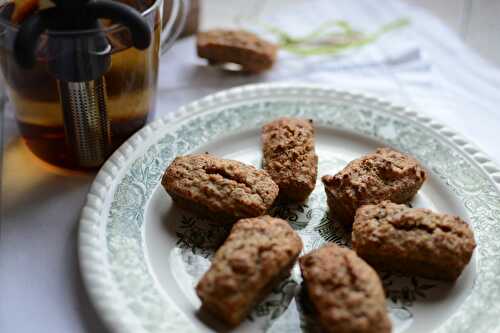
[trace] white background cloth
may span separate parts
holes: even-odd
[[[408,106],[441,121],[464,135],[500,164],[500,148],[498,137],[500,129],[500,71],[488,65],[471,51],[448,29],[434,18],[418,9],[396,1],[346,0],[339,1],[317,0],[288,0],[289,6],[279,9],[260,1],[236,1],[230,3],[239,8],[239,13],[224,21],[224,25],[237,25],[254,29],[258,22],[270,22],[292,33],[304,33],[326,20],[334,18],[347,20],[360,29],[371,32],[383,24],[405,17],[411,19],[411,26],[385,35],[374,44],[338,57],[315,57],[301,58],[281,51],[275,69],[265,74],[254,77],[226,73],[204,66],[204,62],[196,58],[193,37],[180,41],[162,58],[156,117],[174,111],[181,105],[215,91],[247,83],[277,81],[295,81],[320,83],[342,89],[365,92]],[[4,140],[5,145],[2,196],[3,208],[0,235],[0,332],[106,332],[85,293],[79,273],[76,246],[79,213],[94,175],[71,174],[56,170],[34,159],[20,142],[12,113],[6,112]],[[205,22],[205,26],[215,25],[221,21]]]

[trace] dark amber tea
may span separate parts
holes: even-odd
[[[21,68],[14,59],[12,45],[17,28],[12,21],[13,3],[4,2],[0,9],[0,66],[7,87],[8,97],[14,109],[21,134],[31,151],[42,159],[52,164],[72,168],[81,167],[71,151],[64,124],[58,84],[48,67],[47,41],[51,32],[42,35],[38,43],[36,65],[30,69]],[[108,22],[101,22],[101,34],[104,33],[111,48],[111,65],[104,75],[104,87],[111,140],[112,151],[132,134],[143,126],[154,110],[159,60],[162,1],[146,0],[128,0],[123,2],[132,5],[142,12],[153,32],[151,45],[145,50],[139,50],[131,46],[131,37],[127,29],[118,25],[111,26]],[[73,31],[59,38],[79,38],[78,32]],[[91,31],[82,33],[95,33]]]

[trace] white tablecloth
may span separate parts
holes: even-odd
[[[363,30],[372,31],[383,24],[404,17],[411,19],[411,26],[385,35],[374,44],[338,57],[315,57],[301,58],[281,51],[276,67],[270,72],[256,77],[228,74],[205,66],[195,55],[193,37],[180,41],[162,59],[158,98],[157,117],[175,110],[181,105],[215,91],[246,83],[276,81],[300,81],[320,83],[342,89],[366,92],[409,106],[435,118],[459,131],[479,146],[499,164],[500,148],[497,135],[500,130],[500,71],[490,66],[468,49],[452,32],[430,15],[396,1],[362,1],[294,0],[278,10],[271,5],[277,1],[236,1],[242,10],[229,23],[255,29],[259,22],[270,22],[288,31],[298,33],[310,30],[323,21],[334,18],[345,19]],[[34,159],[20,141],[12,113],[5,114],[5,142],[2,194],[3,211],[0,233],[0,332],[106,332],[84,291],[78,268],[76,245],[79,213],[94,175],[62,172]]]

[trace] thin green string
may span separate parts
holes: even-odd
[[[295,54],[302,56],[325,55],[334,55],[350,49],[362,47],[375,41],[384,34],[406,26],[410,24],[410,19],[403,18],[389,23],[381,27],[374,32],[369,34],[356,30],[347,21],[341,20],[330,20],[323,23],[317,28],[305,35],[300,37],[296,37],[292,36],[283,30],[273,26],[265,25],[266,29],[277,37],[279,46],[283,49]]]

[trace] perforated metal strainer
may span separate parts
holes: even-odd
[[[111,47],[106,38],[105,33],[100,31],[99,18],[105,18],[121,23],[129,29],[134,47],[145,50],[151,43],[151,32],[147,23],[139,13],[131,7],[117,2],[105,0],[52,0],[54,5],[44,9],[31,16],[23,22],[15,39],[14,53],[17,63],[26,68],[32,67],[36,61],[35,50],[39,35],[48,29],[48,66],[50,73],[58,80],[60,103],[63,116],[67,145],[81,167],[96,167],[102,164],[111,151],[111,132],[106,100],[106,85],[104,76],[111,64]]]

